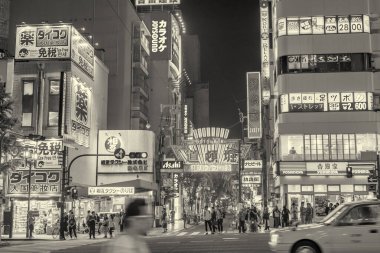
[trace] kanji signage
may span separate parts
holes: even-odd
[[[338,111],[366,111],[373,110],[373,93],[365,92],[334,92],[330,93],[292,93],[281,95],[281,112],[315,112]]]
[[[171,59],[172,32],[171,21],[171,17],[169,12],[153,12],[151,15],[152,19],[151,24],[151,60],[167,60]]]
[[[85,83],[74,77],[70,80],[72,80],[72,85],[71,108],[71,134],[75,140],[75,142],[86,147],[89,147],[90,139],[91,115],[92,99],[92,93]]]
[[[184,167],[184,172],[232,172],[233,170],[233,165],[231,164],[222,164],[218,165],[206,164],[185,164]]]
[[[263,166],[262,161],[263,160],[245,160],[244,163],[244,169],[262,169]]]
[[[256,139],[261,138],[262,133],[261,110],[261,91],[260,72],[248,72],[247,75],[247,111],[248,139]]]
[[[143,6],[160,5],[177,5],[181,3],[181,0],[135,0],[135,5],[138,6]]]
[[[261,176],[259,175],[243,175],[242,178],[242,183],[245,184],[260,184],[261,182]]]
[[[133,195],[135,192],[135,188],[133,187],[103,187],[99,186],[101,187],[88,187],[88,195],[105,196],[124,195]]]
[[[173,189],[174,193],[179,193],[179,174],[177,173],[173,173]]]
[[[270,49],[270,45],[269,40],[270,42],[269,33],[269,13],[268,2],[266,1],[261,1],[260,12],[260,22],[261,44],[261,76],[263,79],[264,83],[269,85],[270,71],[270,55],[269,57]]]
[[[93,77],[94,75],[94,49],[92,45],[73,27],[72,28],[72,42],[71,47],[72,45],[71,56],[72,60],[82,68],[89,76]]]
[[[63,59],[70,58],[70,31],[71,27],[66,25],[54,26],[23,26],[17,27],[16,32],[16,40],[15,59],[27,60],[28,59]]]
[[[32,170],[30,183],[31,187],[31,195],[35,196],[48,194],[49,195],[59,195],[61,191],[61,170]],[[9,195],[20,194],[24,195],[29,192],[29,170],[17,170],[8,173],[8,183],[7,194]]]
[[[306,165],[306,174],[309,175],[345,175],[346,173],[346,168],[349,164],[346,162],[307,162]]]

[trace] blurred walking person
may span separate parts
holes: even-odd
[[[304,202],[301,202],[300,213],[301,223],[304,224],[306,223],[306,209],[304,205]]]
[[[167,222],[168,224],[166,209],[167,208],[163,207],[161,218],[161,220],[162,226],[164,230],[163,233],[167,232]]]
[[[282,215],[282,227],[288,227],[289,225],[289,221],[290,213],[289,209],[287,209],[286,205],[283,206]]]
[[[280,225],[280,220],[281,212],[279,210],[277,205],[276,205],[273,211],[274,224],[274,228],[278,228],[281,224]]]
[[[313,209],[311,205],[311,203],[307,203],[307,205],[305,213],[305,220],[306,224],[310,224],[312,223],[313,215]]]
[[[205,206],[204,213],[205,230],[206,231],[205,234],[206,236],[208,233],[208,226],[210,230],[210,232],[212,232],[211,221],[211,213],[209,209],[208,210],[208,206]]]
[[[69,234],[71,239],[73,238],[72,235],[74,234],[75,239],[77,239],[76,228],[76,221],[75,216],[72,210],[70,210],[68,218],[69,228]]]
[[[245,232],[245,222],[247,213],[246,212],[243,206],[240,211],[238,215],[239,219],[239,233],[243,232],[244,234]]]
[[[28,214],[28,220],[27,218],[29,233],[28,235],[29,239],[35,238],[33,236],[34,229],[35,219],[32,215],[30,211]]]
[[[293,202],[291,208],[290,212],[291,214],[291,220],[292,224],[295,224],[298,220],[298,216],[297,207],[295,203],[296,202]]]
[[[152,214],[148,212],[148,206],[144,199],[134,199],[126,208],[126,214],[122,221],[124,227],[126,231],[121,232],[117,238],[112,244],[105,244],[102,253],[149,253],[151,252],[144,240],[144,238],[151,227],[153,222],[153,218]]]
[[[109,230],[109,223],[108,216],[106,215],[104,215],[102,225],[104,233],[104,237],[102,238],[107,238],[107,237]]]
[[[265,229],[263,230],[270,230],[269,223],[269,216],[270,216],[268,207],[267,206],[266,204],[264,207],[263,214],[263,218],[265,225]]]
[[[113,236],[113,233],[115,230],[116,225],[115,220],[115,215],[113,214],[110,215],[109,224],[109,230],[110,238],[114,237]]]
[[[221,208],[220,209],[218,205],[217,208],[217,217],[216,217],[217,219],[218,233],[223,233],[223,220],[224,214]]]
[[[94,211],[92,211],[91,215],[90,215],[88,220],[89,232],[89,238],[93,237],[94,240],[95,238],[95,232],[96,220],[96,216]]]

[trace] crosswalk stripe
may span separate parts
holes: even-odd
[[[189,235],[196,235],[200,233],[201,232],[194,232]]]
[[[188,233],[186,232],[182,232],[176,235],[177,236],[182,236]]]

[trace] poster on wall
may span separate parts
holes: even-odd
[[[279,18],[278,21],[278,36],[282,36],[286,35],[287,31],[286,20],[286,18]]]
[[[71,110],[71,134],[74,138],[75,142],[82,146],[89,147],[90,143],[91,116],[92,100],[92,93],[85,83],[80,81],[80,79],[74,77],[72,80]]]
[[[287,35],[298,35],[300,31],[299,30],[299,19],[298,17],[294,18],[290,17],[288,18],[287,19]]]
[[[351,15],[350,26],[351,24],[351,33],[362,33],[363,31],[363,16],[361,15]]]
[[[326,34],[330,34],[337,33],[337,18],[334,16],[326,16],[325,19],[325,32]]]
[[[150,42],[151,50],[151,60],[167,60],[171,59],[172,43],[172,31],[171,14],[168,12],[153,12],[151,15],[151,44]]]
[[[58,25],[54,26],[18,26],[16,29],[16,38],[15,55],[15,59],[19,60],[38,59],[66,59],[70,58],[70,26],[64,25]]]
[[[347,16],[338,16],[338,33],[349,33],[350,31],[350,26],[349,17]]]
[[[325,22],[324,17],[312,17],[312,26],[313,34],[324,34],[325,26]]]
[[[311,17],[300,17],[300,34],[312,34],[312,21]]]

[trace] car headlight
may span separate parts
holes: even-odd
[[[270,240],[272,245],[277,245],[279,237],[279,235],[277,234],[271,234],[271,236]]]

